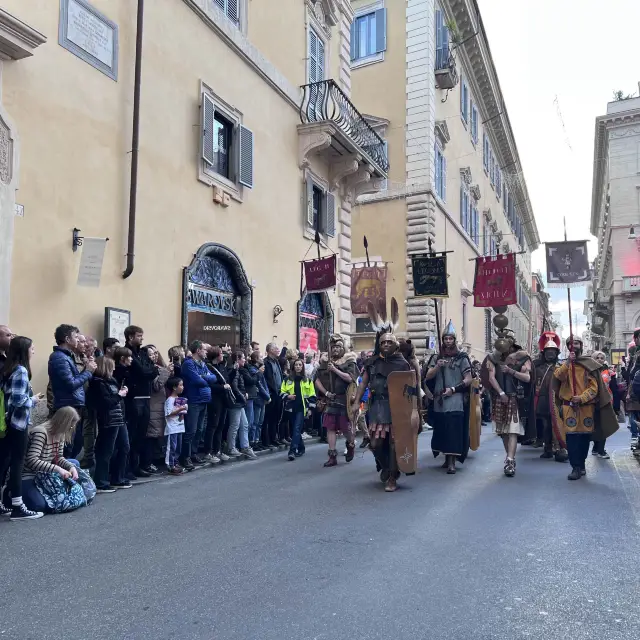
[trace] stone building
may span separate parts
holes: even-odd
[[[591,221],[591,232],[598,240],[598,251],[593,270],[592,302],[590,306],[592,332],[598,348],[606,350],[625,350],[631,340],[634,329],[640,326],[640,194],[638,180],[640,173],[640,97],[607,103],[606,115],[596,118]]]
[[[55,325],[70,322],[99,339],[131,322],[144,327],[146,339],[165,349],[198,336],[213,344],[247,345],[250,340],[325,344],[331,330],[350,330],[349,289],[352,203],[387,178],[388,162],[384,143],[351,101],[351,24],[354,14],[349,0],[300,0],[273,11],[273,0],[28,0],[5,0],[0,11],[1,104],[0,114],[0,321],[35,340],[40,353],[35,368],[37,386],[42,386]],[[300,259],[316,256],[316,231],[324,254],[338,253],[339,282],[335,292],[300,296]]]
[[[531,252],[539,246],[539,237],[515,140],[477,3],[464,0],[408,0],[401,2],[386,0],[353,0],[355,15],[352,39],[352,91],[354,99],[386,141],[391,165],[389,177],[379,192],[360,197],[353,218],[353,236],[359,245],[366,233],[372,257],[388,264],[388,295],[402,301],[401,327],[423,353],[434,341],[436,330],[433,302],[414,297],[410,254],[426,251],[429,237],[436,251],[448,251],[449,297],[440,305],[442,321],[454,320],[461,344],[480,360],[492,342],[491,311],[474,307],[472,294],[475,264],[471,259],[496,253],[517,252],[518,304],[509,308],[510,325],[523,345],[531,345]],[[358,348],[370,345],[371,337],[364,322],[353,338]],[[363,260],[363,248],[352,246],[353,261]]]

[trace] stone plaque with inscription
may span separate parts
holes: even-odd
[[[117,81],[118,63],[118,26],[97,10],[86,0],[60,0],[59,44],[112,79]]]

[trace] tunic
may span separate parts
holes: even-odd
[[[595,424],[594,419],[595,409],[599,391],[598,384],[599,371],[591,372],[577,362],[573,365],[575,369],[575,387],[568,363],[563,364],[554,373],[554,378],[560,382],[558,393],[559,404],[561,405],[561,419],[565,433],[593,433]],[[581,397],[581,404],[574,406],[570,404],[570,399],[576,395]]]
[[[433,410],[434,427],[431,444],[434,458],[440,454],[456,456],[460,462],[464,462],[469,450],[469,390],[447,397],[439,395],[448,388],[455,387],[463,382],[465,375],[471,371],[471,364],[467,354],[462,352],[457,352],[454,356],[447,358],[448,364],[440,369],[435,376]]]

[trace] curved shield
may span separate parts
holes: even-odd
[[[398,469],[405,474],[412,474],[416,472],[417,464],[417,439],[420,419],[417,407],[418,391],[415,371],[411,370],[404,372],[396,371],[388,374],[387,381],[392,421],[392,434],[395,445],[395,451]]]
[[[480,385],[480,381],[474,378],[471,383],[470,392],[469,428],[470,444],[470,449],[473,451],[477,451],[480,445],[481,429],[481,406]]]

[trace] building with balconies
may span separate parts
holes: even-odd
[[[638,177],[640,173],[640,97],[608,102],[606,114],[596,118],[591,220],[591,233],[597,238],[598,252],[593,267],[593,281],[589,305],[591,329],[598,347],[607,351],[614,349],[625,349],[631,340],[634,329],[640,326],[640,206]]]
[[[414,296],[410,255],[427,251],[429,238],[435,251],[454,251],[448,255],[449,297],[438,304],[442,323],[452,319],[460,342],[475,358],[481,359],[493,343],[492,310],[473,307],[474,258],[508,252],[517,252],[517,303],[508,309],[509,324],[522,344],[530,348],[535,336],[532,303],[531,252],[539,246],[539,237],[518,150],[477,3],[469,0],[405,0],[353,0],[354,16],[352,41],[360,44],[351,50],[352,98],[385,141],[390,161],[389,175],[380,191],[360,196],[353,212],[352,236],[359,245],[366,234],[371,256],[388,265],[387,294],[405,302],[401,307],[401,330],[412,339],[421,353],[435,343],[436,325],[433,301]],[[366,322],[354,317],[352,327],[356,348],[367,348],[373,340]],[[354,244],[351,251],[356,262],[364,260],[364,249]]]
[[[297,343],[298,348],[326,346],[331,331],[350,331],[351,208],[358,197],[381,187],[388,176],[388,154],[377,124],[369,121],[351,96],[351,24],[354,16],[350,0],[301,0],[285,3],[268,0],[168,0],[148,2],[125,0],[65,0],[46,2],[4,1],[0,10],[1,105],[0,111],[0,322],[33,339],[42,351],[34,368],[37,388],[44,388],[46,351],[56,324],[72,323],[101,340],[104,334],[120,335],[126,322],[144,327],[145,337],[163,349],[197,338],[212,344],[247,345],[250,340]],[[315,238],[323,255],[338,254],[339,281],[334,292],[300,295],[300,260],[316,256]],[[97,268],[94,261],[90,288],[78,279],[88,238],[108,239]]]

